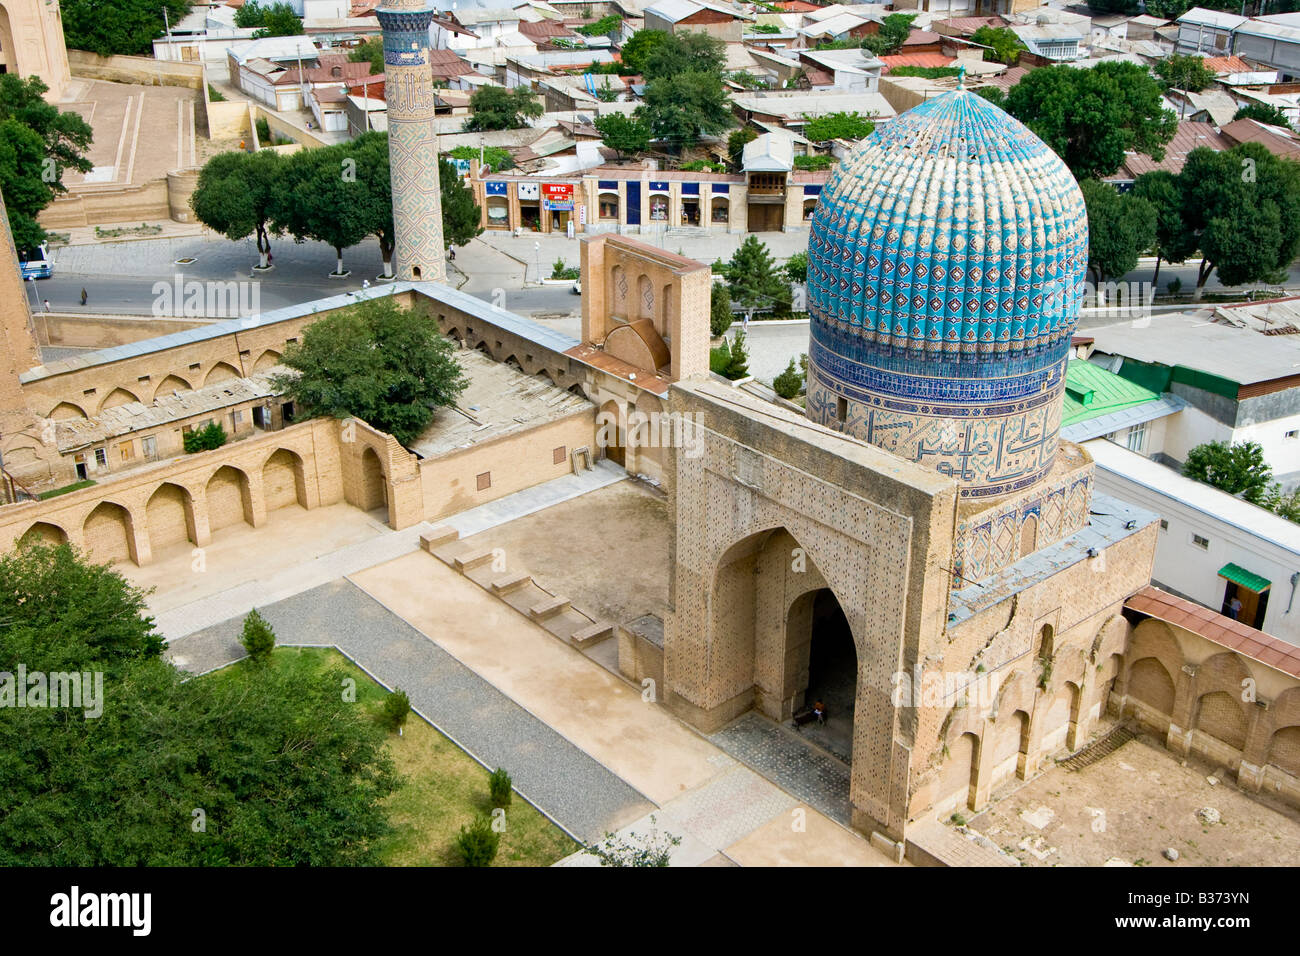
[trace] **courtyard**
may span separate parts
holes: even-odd
[[[1149,735],[1141,735],[1089,766],[1074,772],[1059,765],[1022,785],[1001,791],[989,808],[973,817],[968,825],[1026,866],[1294,866],[1300,858],[1300,812],[1239,791],[1226,771],[1195,758],[1184,760],[1160,746]],[[1218,822],[1206,822],[1197,812],[1208,808],[1217,811]],[[1168,847],[1177,851],[1179,859],[1170,862],[1163,854]]]

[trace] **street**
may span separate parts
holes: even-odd
[[[272,239],[273,271],[254,273],[257,255],[252,239],[232,242],[206,231],[202,234],[73,245],[53,250],[54,277],[27,283],[29,303],[37,312],[48,299],[52,312],[181,315],[185,297],[176,293],[178,275],[181,281],[249,283],[229,299],[229,315],[220,310],[204,318],[237,317],[241,295],[249,311],[266,311],[360,288],[365,279],[375,284],[383,267],[378,242],[371,240],[345,250],[344,266],[352,272],[341,280],[327,277],[335,266],[335,251],[324,243]],[[469,294],[578,339],[580,333],[581,298],[571,292],[571,283],[536,285],[538,276],[548,277],[557,258],[574,267],[580,262],[580,242],[562,237],[489,233],[456,250],[456,261],[449,263],[449,282]],[[747,336],[750,373],[767,383],[807,349],[808,322],[753,320]],[[728,258],[744,236],[659,237],[655,244],[698,257]],[[797,233],[763,236],[779,260],[803,248],[807,235]],[[1114,309],[1085,310],[1078,323],[1081,331],[1126,320],[1128,313]],[[1161,286],[1178,276],[1189,289],[1195,284],[1196,264],[1161,267]],[[1149,282],[1155,263],[1149,259],[1124,282]],[[1155,306],[1154,313],[1186,310],[1190,305]],[[1291,282],[1300,287],[1300,269],[1292,267]],[[738,321],[727,334],[732,340],[741,326]],[[1212,279],[1206,289],[1223,289]],[[80,299],[83,288],[88,296],[84,308]]]

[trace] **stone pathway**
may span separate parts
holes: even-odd
[[[643,814],[654,806],[640,793],[348,581],[338,580],[260,609],[283,644],[336,646],[387,687],[404,689],[417,712],[487,767],[507,766],[518,792],[579,839],[591,841]],[[243,657],[238,638],[242,619],[236,617],[172,643],[169,655],[191,661]]]
[[[793,732],[751,711],[707,738],[719,747],[832,819],[846,826],[850,826],[850,771],[846,765],[812,747]]]

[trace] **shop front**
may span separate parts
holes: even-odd
[[[547,219],[549,232],[567,232],[571,221],[574,222],[575,202],[575,187],[571,184],[542,183],[541,188],[541,197],[542,211]]]

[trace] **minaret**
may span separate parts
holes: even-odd
[[[385,81],[395,239],[394,244],[394,271],[398,279],[446,282],[435,114],[435,98],[428,55],[430,26],[435,10],[424,0],[388,0],[376,11],[383,33]]]

